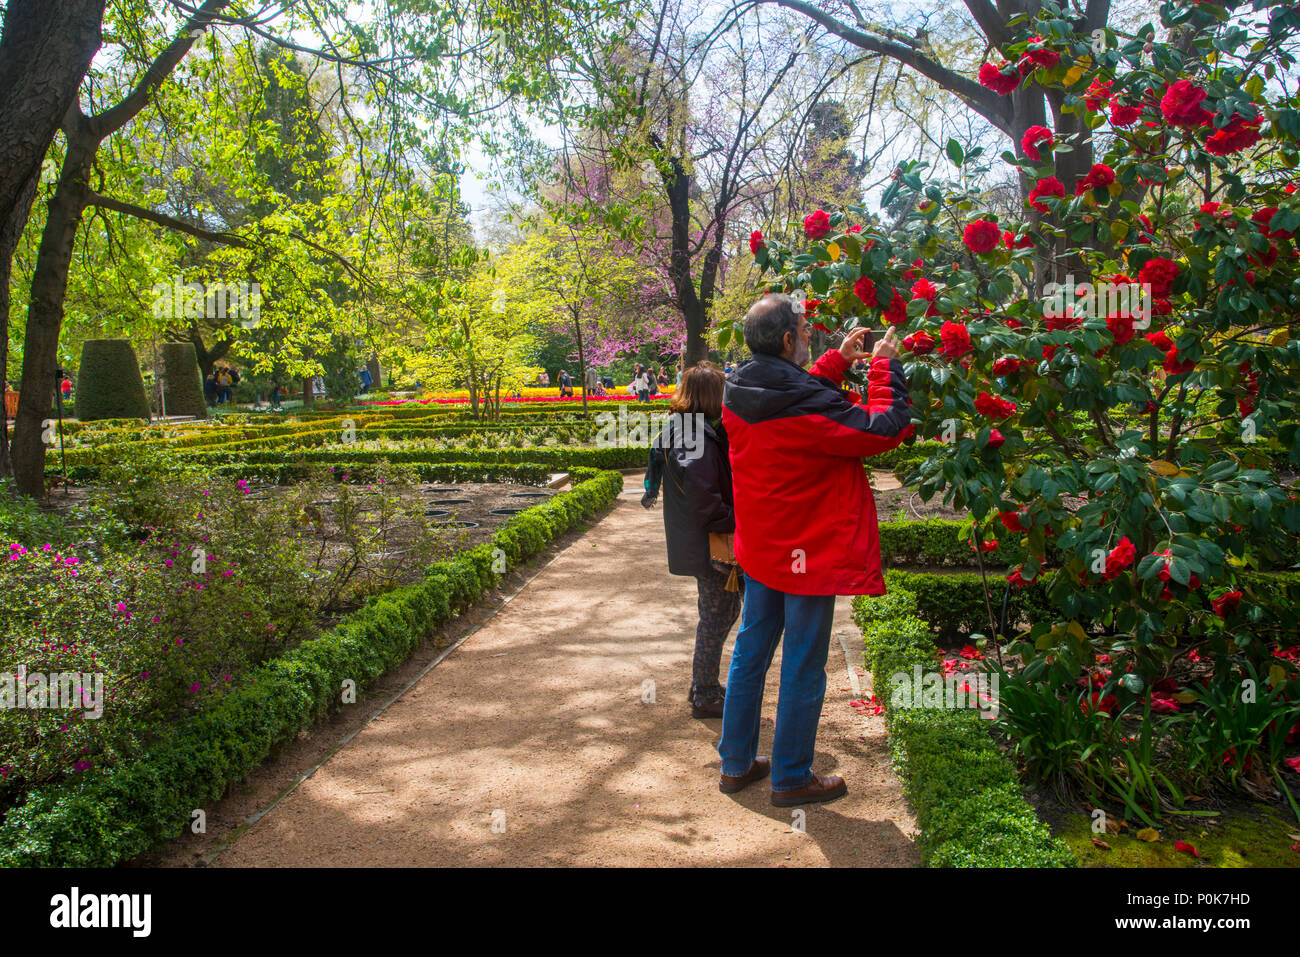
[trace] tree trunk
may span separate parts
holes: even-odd
[[[675,292],[678,306],[683,316],[686,327],[685,353],[687,366],[693,366],[707,357],[706,324],[707,303],[702,303],[694,285],[690,265],[690,228],[691,224],[690,193],[691,176],[678,159],[672,159],[672,173],[664,178],[671,216],[671,248],[669,264],[669,277]]]
[[[0,381],[8,376],[9,306],[12,256],[24,229],[39,180],[41,164],[91,62],[101,43],[101,27],[106,0],[10,0],[6,9],[0,41],[0,225],[0,350]],[[0,418],[0,476],[12,475],[7,422]]]
[[[8,387],[9,340],[8,327],[12,257],[25,226],[38,179],[34,176],[29,184],[27,197],[16,204],[8,220],[0,231],[0,384]],[[9,446],[7,414],[0,418],[0,477],[8,477],[12,475]]]
[[[707,358],[708,352],[705,334],[707,320],[705,307],[697,298],[693,298],[689,306],[683,306],[682,311],[687,330],[687,335],[684,353],[683,372]]]
[[[86,202],[87,179],[99,142],[75,104],[65,125],[69,145],[58,185],[49,205],[32,282],[23,361],[23,379],[12,444],[12,463],[17,486],[21,493],[38,498],[44,494],[44,460],[46,448],[42,438],[43,422],[49,417],[56,385],[55,372],[68,275],[75,237]]]
[[[228,354],[231,344],[231,340],[221,340],[215,343],[211,350],[207,349],[203,339],[202,332],[196,324],[192,324],[183,335],[180,341],[189,341],[194,345],[198,363],[204,380],[211,375],[216,362],[223,358]]]
[[[315,376],[303,377],[303,396],[304,408],[309,410],[314,408],[314,390],[313,385]]]
[[[579,370],[582,392],[582,413],[585,418],[589,413],[588,401],[585,350],[583,340],[579,312],[575,307],[573,311],[575,334],[578,354]]]

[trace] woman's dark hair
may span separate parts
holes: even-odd
[[[706,360],[686,370],[683,374],[681,384],[674,393],[669,406],[673,412],[690,414],[701,413],[708,419],[714,419],[720,416],[724,389],[726,379],[724,373],[712,363]]]
[[[744,333],[745,343],[754,354],[781,355],[785,348],[784,337],[787,332],[797,335],[799,324],[799,318],[789,297],[778,294],[767,294],[758,300],[749,310],[745,320]]]

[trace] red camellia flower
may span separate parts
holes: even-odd
[[[989,438],[987,442],[987,447],[994,449],[1000,448],[1004,444],[1005,439],[1001,432],[997,429],[991,429]],[[992,544],[995,549],[997,543],[995,540]]]
[[[1100,692],[1093,692],[1090,699],[1086,698],[1081,701],[1081,709],[1084,714],[1100,711],[1108,715],[1113,716],[1118,706],[1118,700],[1115,695],[1109,694],[1104,697],[1100,697]]]
[[[1150,696],[1151,711],[1154,713],[1167,714],[1176,713],[1181,711],[1177,701],[1169,693],[1153,691]],[[1185,845],[1187,848],[1191,845]]]
[[[854,224],[849,227],[847,231],[850,234],[855,234],[860,233],[863,228],[861,224]],[[872,245],[869,241],[868,246]]]
[[[935,344],[934,338],[923,330],[919,330],[907,336],[902,341],[904,348],[918,355],[928,354],[933,351]]]
[[[1171,349],[1166,353],[1166,357],[1162,365],[1163,369],[1171,375],[1179,375],[1192,371],[1195,367],[1195,360],[1179,360],[1178,354],[1176,349]]]
[[[1226,619],[1239,605],[1244,594],[1239,590],[1231,590],[1212,600],[1211,604],[1215,613],[1221,618]]]
[[[1015,329],[1022,328],[1023,324],[1021,321],[1013,317],[1011,317],[1003,321],[1003,325],[1008,328]]]
[[[1016,357],[1006,356],[1000,358],[993,363],[992,370],[994,376],[1005,376],[1019,371],[1020,365],[1020,361]]]
[[[1247,121],[1235,113],[1229,123],[1222,129],[1217,130],[1207,138],[1206,149],[1213,154],[1221,156],[1229,155],[1251,146],[1260,140],[1259,127],[1261,123],[1260,117]]]
[[[1228,227],[1233,223],[1235,218],[1232,207],[1227,204],[1216,202],[1205,202],[1199,208],[1200,213],[1212,217],[1216,225]],[[1199,221],[1193,224],[1194,229],[1202,228]]]
[[[1046,319],[1046,325],[1049,330],[1060,330],[1078,328],[1082,323],[1082,316],[1075,316],[1073,306],[1066,306],[1064,316],[1048,316]]]
[[[996,248],[1002,237],[1001,231],[996,223],[985,219],[979,219],[967,224],[964,230],[963,239],[966,246],[969,250],[977,254],[987,254]]]
[[[1038,149],[1039,144],[1050,146],[1054,143],[1053,135],[1049,128],[1039,125],[1028,127],[1021,142],[1023,153],[1031,160],[1038,161],[1042,158]]]
[[[1023,577],[1021,567],[1018,567],[1006,576],[1006,580],[1017,587],[1023,587],[1031,583],[1033,579],[1027,580]]]
[[[918,257],[912,264],[910,268],[906,269],[902,274],[903,280],[912,280],[916,278],[917,272],[924,265],[922,259]]]
[[[1112,168],[1104,164],[1094,164],[1087,176],[1080,180],[1076,188],[1076,196],[1090,189],[1109,187],[1115,180],[1115,173]]]
[[[810,319],[816,315],[818,307],[821,305],[821,301],[815,298],[804,299],[804,308],[805,316]]]
[[[1085,93],[1085,108],[1093,112],[1099,111],[1102,107],[1111,97],[1112,82],[1094,79]]]
[[[751,234],[749,242],[749,246],[751,253],[756,255],[759,249],[764,245],[764,241],[762,233],[758,230],[754,230]]]
[[[1051,197],[1064,198],[1065,194],[1064,185],[1054,175],[1039,180],[1030,193],[1028,199],[1029,204],[1036,210],[1043,213],[1051,212],[1045,204],[1036,201],[1044,197]]]
[[[1003,235],[1003,240],[1007,248],[1011,249],[1026,248],[1030,248],[1034,246],[1034,241],[1031,237],[1027,235],[1019,239],[1017,239],[1012,231],[1006,231]]]
[[[1134,336],[1133,317],[1124,311],[1107,315],[1106,322],[1113,335],[1115,345],[1122,345],[1132,340]]]
[[[876,292],[876,288],[873,280],[868,277],[863,276],[856,281],[853,287],[853,291],[862,302],[873,307],[877,305]]]
[[[1115,548],[1110,551],[1107,556],[1103,580],[1108,581],[1120,575],[1124,570],[1132,565],[1136,557],[1136,548],[1126,535],[1120,539]]]
[[[1111,100],[1109,114],[1112,125],[1119,127],[1126,127],[1135,123],[1141,114],[1141,105],[1125,105],[1116,97]]]
[[[1050,68],[1060,63],[1060,53],[1045,48],[1037,50],[1027,50],[1020,60],[1018,65],[1022,69],[1038,66]],[[1030,44],[1044,44],[1046,41],[1044,37],[1037,35],[1030,39]]]
[[[897,289],[894,288],[890,303],[883,311],[883,319],[891,325],[899,325],[907,320],[907,304],[902,298]]]
[[[1186,79],[1181,79],[1169,86],[1160,102],[1161,111],[1167,123],[1177,126],[1201,126],[1212,120],[1213,114],[1201,106],[1207,95],[1206,91]]]
[[[1025,527],[1021,520],[1024,513],[1020,511],[999,511],[999,517],[1007,531],[1020,532],[1027,532],[1029,529]]]
[[[974,405],[977,412],[989,418],[997,420],[1005,419],[1016,411],[1017,407],[1016,403],[991,394],[986,391],[980,393],[976,399]]]
[[[1174,348],[1174,344],[1163,330],[1158,330],[1154,332],[1146,334],[1144,338],[1159,350],[1166,353]]]
[[[1294,232],[1283,230],[1274,230],[1270,228],[1271,221],[1278,212],[1278,207],[1270,206],[1259,210],[1251,216],[1251,220],[1257,223],[1265,237],[1271,239],[1287,239],[1292,238]]]
[[[943,357],[949,359],[956,359],[973,349],[968,330],[964,324],[950,321],[943,323],[940,330],[941,348],[940,352]]]
[[[821,238],[829,231],[829,214],[820,209],[805,217],[804,222],[805,233],[808,238],[814,240]]]
[[[1279,248],[1275,242],[1270,241],[1269,247],[1263,254],[1257,255],[1252,253],[1248,257],[1250,261],[1263,268],[1267,269],[1271,268],[1277,261],[1279,254]]]
[[[1139,282],[1150,284],[1153,297],[1160,298],[1169,296],[1172,291],[1172,285],[1179,275],[1181,271],[1178,265],[1172,260],[1161,257],[1156,257],[1147,261],[1139,271]]]
[[[932,303],[937,296],[938,291],[936,286],[929,279],[921,278],[914,283],[912,287],[912,300],[924,299]]]
[[[979,70],[978,77],[981,85],[1001,95],[1008,95],[1016,88],[1019,82],[1019,76],[1016,72],[1007,73],[1003,71],[1009,66],[1009,62],[1004,61],[1000,66],[995,66],[990,62],[983,63]]]

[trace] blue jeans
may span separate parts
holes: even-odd
[[[799,790],[811,781],[816,734],[826,689],[826,666],[835,600],[834,596],[806,596],[783,593],[746,576],[741,624],[734,646],[726,688],[722,732],[718,746],[722,775],[743,776],[756,759],[765,679],[783,630],[785,637],[772,757],[772,791]]]

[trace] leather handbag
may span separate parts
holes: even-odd
[[[713,562],[732,566],[724,587],[726,591],[734,592],[739,590],[738,564],[734,551],[734,533],[709,533],[709,541],[710,557]]]

